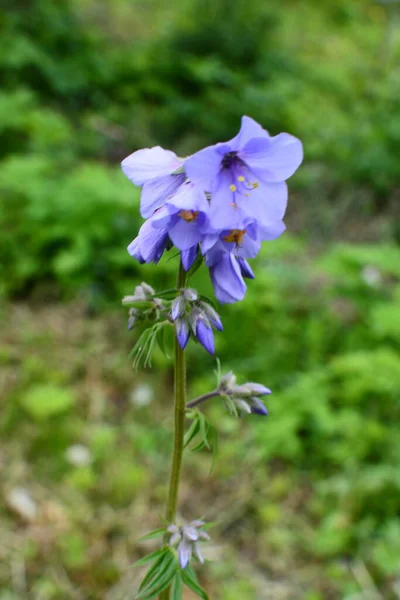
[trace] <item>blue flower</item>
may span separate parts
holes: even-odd
[[[301,141],[285,132],[273,137],[251,118],[244,116],[239,134],[229,142],[217,144],[203,149],[186,159],[184,167],[188,178],[211,194],[211,208],[210,219],[214,229],[235,229],[238,217],[242,219],[244,215],[256,220],[261,227],[268,227],[274,222],[282,219],[286,209],[287,199],[287,187],[284,182],[293,174],[302,162],[303,154]]]
[[[172,243],[180,250],[187,250],[197,246],[209,229],[208,222],[209,204],[204,193],[190,182],[185,182],[174,195],[168,198],[163,206],[156,212],[152,218],[152,223],[154,227],[167,230]]]

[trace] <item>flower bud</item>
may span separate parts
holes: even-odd
[[[170,313],[172,321],[174,321],[179,317],[180,317],[184,314],[186,306],[185,298],[181,295],[180,295],[174,299],[171,305],[171,309]]]
[[[215,328],[221,331],[223,331],[223,327],[221,319],[217,312],[216,312],[212,306],[207,303],[202,301],[203,302],[199,302],[199,306],[203,309],[209,320]]]
[[[236,384],[236,377],[232,371],[229,371],[228,373],[222,376],[220,380],[219,389],[222,391],[228,391],[233,388]]]
[[[197,291],[191,288],[190,288],[183,290],[183,295],[186,301],[193,302],[197,300],[198,299],[198,295]]]
[[[204,317],[200,317],[197,321],[195,333],[197,339],[210,354],[214,354],[214,348],[215,350],[214,341],[214,334],[211,326],[209,322]]]
[[[180,346],[183,351],[185,349],[189,339],[190,333],[189,325],[186,320],[178,319],[175,322],[175,332]]]
[[[150,297],[154,296],[155,292],[153,288],[151,286],[144,282],[142,282],[140,287],[141,287],[142,291],[145,296],[146,297]]]

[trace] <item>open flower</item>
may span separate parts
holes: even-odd
[[[183,168],[183,160],[177,157],[175,153],[157,146],[155,147],[138,150],[123,160],[121,164],[124,174],[135,184],[142,187],[140,211],[141,215],[145,218],[151,217],[155,210],[164,204],[165,200],[174,194],[184,182],[186,178]]]
[[[238,216],[246,215],[257,220],[261,227],[268,227],[272,222],[281,220],[285,213],[287,201],[287,187],[284,182],[293,174],[302,162],[303,153],[301,141],[285,132],[273,137],[251,118],[244,116],[239,134],[228,142],[210,146],[194,154],[185,161],[185,171],[189,179],[211,194],[211,208],[210,219],[213,226],[217,229],[235,228]]]
[[[193,261],[197,253],[193,249],[197,250],[197,246],[203,238],[209,227],[208,222],[209,204],[204,193],[190,182],[185,182],[179,189],[174,196],[169,197],[161,208],[156,211],[152,217],[152,226],[156,228],[167,232],[171,241],[179,250],[184,251],[192,250]]]

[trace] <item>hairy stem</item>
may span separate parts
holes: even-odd
[[[211,392],[210,392],[200,396],[186,404],[186,408],[192,408],[205,401],[209,399],[214,397],[218,397],[223,395],[220,391],[216,390]]]
[[[168,524],[174,523],[176,516],[178,501],[178,497],[183,451],[185,413],[186,407],[186,376],[185,353],[180,347],[177,338],[175,338],[174,386],[174,395],[175,399],[174,408],[174,441],[172,463],[167,503],[165,517]],[[186,279],[186,275],[181,262],[180,264],[177,279],[177,289],[184,287]],[[171,588],[168,588],[159,595],[160,600],[169,600],[170,596]]]

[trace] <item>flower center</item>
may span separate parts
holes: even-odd
[[[181,210],[178,214],[179,217],[183,219],[187,222],[192,222],[196,220],[199,213],[199,211],[185,210]]]
[[[237,152],[233,151],[230,151],[223,156],[222,161],[222,168],[227,169],[231,167],[237,159]]]
[[[246,231],[245,229],[241,230],[236,229],[230,230],[229,234],[223,237],[224,242],[233,242],[237,244],[238,246],[241,245],[244,234],[245,235]]]

